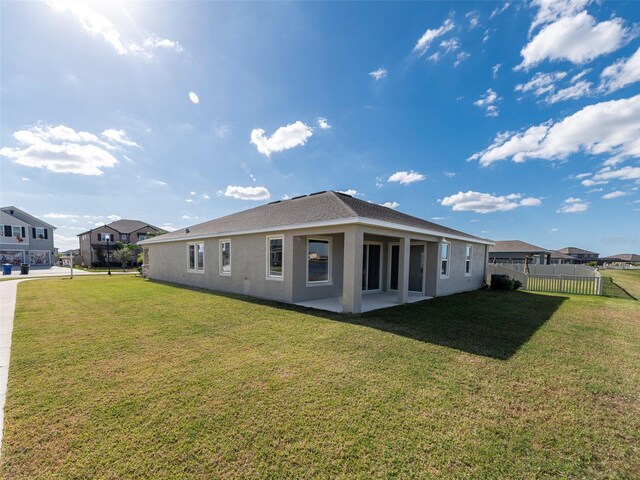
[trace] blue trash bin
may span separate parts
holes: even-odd
[[[12,271],[12,264],[6,263],[2,265],[3,267],[3,275],[11,275]]]

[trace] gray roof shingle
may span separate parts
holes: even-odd
[[[509,240],[505,241],[495,241],[495,245],[489,248],[489,252],[513,252],[536,253],[541,252],[539,253],[549,252],[549,250],[542,247],[537,246],[518,240]]]
[[[147,240],[145,243],[157,243],[210,235],[215,236],[246,231],[275,229],[286,226],[336,220],[363,218],[393,223],[404,226],[435,231],[444,235],[458,236],[478,241],[487,242],[487,240],[474,236],[384,207],[377,204],[368,202],[335,191],[325,191],[280,201],[273,202],[196,225]]]

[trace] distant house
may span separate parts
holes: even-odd
[[[22,210],[12,206],[0,208],[0,264],[9,263],[16,265],[23,263],[28,263],[33,266],[50,266],[55,262],[54,233],[55,227]]]
[[[86,265],[91,265],[99,260],[96,251],[102,250],[106,254],[108,249],[112,253],[117,241],[126,244],[131,243],[136,244],[141,241],[146,239],[148,235],[166,233],[162,229],[142,221],[136,220],[121,219],[95,228],[82,233],[78,234],[79,240],[81,261]]]
[[[489,248],[489,262],[500,264],[504,263],[508,264],[512,263],[521,264],[525,263],[525,259],[529,259],[529,263],[536,264],[546,265],[551,263],[551,257],[552,251],[547,249],[518,240],[505,240],[503,241],[495,241],[495,244]]]
[[[552,251],[550,255],[550,264],[574,264],[579,263],[575,258],[567,254],[556,251]]]
[[[613,255],[606,257],[601,257],[597,260],[599,264],[610,263],[620,263],[624,264],[633,263],[640,263],[640,254],[626,253],[628,254],[619,254]]]
[[[270,203],[143,241],[144,273],[152,279],[221,291],[239,293],[328,310],[355,313],[480,288],[484,283],[487,254],[490,241],[337,192],[326,191]]]
[[[566,248],[559,249],[558,252],[569,255],[576,259],[576,263],[586,263],[598,260],[599,254],[595,252],[590,251],[575,247],[564,247]]]

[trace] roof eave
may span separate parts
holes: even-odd
[[[448,233],[408,226],[401,224],[360,217],[348,217],[348,218],[325,221],[286,225],[257,229],[234,231],[212,233],[208,233],[197,235],[176,237],[165,239],[160,236],[138,242],[139,245],[147,245],[176,242],[185,241],[191,241],[224,236],[230,236],[276,232],[277,231],[287,231],[308,228],[312,228],[332,226],[355,225],[373,226],[411,233],[415,233],[453,240],[457,240],[480,244],[491,245],[495,245],[492,241],[475,237]]]

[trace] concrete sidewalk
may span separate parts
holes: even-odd
[[[4,411],[6,399],[12,334],[15,309],[17,288],[18,283],[27,279],[12,281],[0,282],[0,450],[1,452],[4,418]]]
[[[5,279],[11,279],[15,278],[16,280],[32,278],[53,277],[69,277],[71,273],[71,269],[66,267],[53,266],[45,268],[37,267],[31,267],[28,275],[20,275],[20,268],[14,268],[11,275],[2,275],[0,278]],[[91,272],[73,268],[73,276],[102,275],[107,275],[107,272]],[[138,272],[123,272],[116,268],[112,270],[112,275],[133,275]]]

